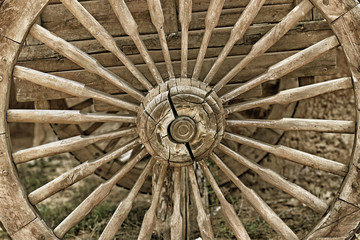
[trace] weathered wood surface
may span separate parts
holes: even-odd
[[[282,51],[293,50],[306,47],[317,42],[327,36],[330,36],[330,28],[326,22],[322,21],[312,21],[310,22],[301,22],[296,24],[293,29],[288,32],[278,43],[271,47],[269,51]],[[248,53],[252,45],[272,28],[277,23],[269,23],[250,26],[242,39],[236,43],[236,46],[244,44],[242,52],[237,51],[235,54],[243,54]],[[19,60],[33,60],[51,58],[57,58],[58,61],[64,59],[46,46],[42,45],[25,46],[20,55]],[[222,28],[215,28],[208,47],[217,47],[225,45],[230,35],[232,27],[226,27]],[[107,50],[95,40],[86,40],[71,42],[74,45],[88,54],[101,53]],[[113,36],[116,42],[124,53],[128,55],[134,55],[138,52],[130,37],[123,37]],[[194,30],[189,32],[189,49],[200,48],[204,30]],[[161,50],[160,42],[156,40],[158,38],[156,34],[141,35],[143,40],[148,50]],[[180,50],[181,34],[179,33],[167,38],[170,50]],[[135,63],[144,63],[141,57],[134,58],[134,56],[127,56]],[[162,58],[154,56],[154,53],[150,53],[156,62],[162,61]],[[173,53],[171,56],[172,60],[181,58]],[[198,56],[189,54],[189,58],[195,59]],[[115,64],[121,64],[118,60]],[[234,54],[233,51],[229,54]],[[109,64],[104,65],[109,67]]]
[[[238,177],[226,166],[216,154],[212,153],[210,157],[221,170],[238,188],[241,192],[244,199],[248,201],[252,206],[259,214],[282,238],[287,239],[300,239],[296,235],[281,219],[266,203],[263,199],[261,199],[257,193],[253,190],[244,185]]]
[[[344,133],[355,133],[355,121],[335,120],[310,119],[296,118],[284,118],[277,120],[252,119],[240,120],[226,120],[227,126],[247,127],[268,128],[275,129],[279,129],[287,131],[316,131],[321,132]]]
[[[86,177],[92,174],[101,166],[119,157],[128,151],[140,144],[139,139],[136,139],[132,141],[113,151],[108,153],[97,159],[87,161],[70,170],[66,172],[39,188],[35,190],[28,195],[29,200],[32,204],[36,204],[42,201],[56,193],[72,185]]]
[[[36,212],[27,200],[25,191],[22,187],[10,155],[11,152],[9,144],[10,140],[7,130],[7,122],[4,114],[0,114],[0,208],[0,220],[2,225],[9,234],[13,235],[13,239],[20,239],[45,236],[49,239],[55,239],[54,235],[41,223],[42,227],[37,227],[35,231],[34,228],[38,222]],[[33,21],[47,1],[30,1],[5,1],[0,4],[0,98],[0,111],[4,113],[8,107],[11,79],[11,72],[15,63],[20,44],[24,40],[24,36],[29,26]],[[12,21],[16,19],[19,21]]]
[[[253,139],[239,135],[231,133],[226,132],[224,135],[224,139],[226,139],[250,146],[273,154],[276,156],[307,166],[317,169],[325,171],[342,176],[346,176],[348,171],[348,166],[344,164],[304,152],[284,146],[280,145],[273,145]]]
[[[133,158],[111,178],[104,183],[100,185],[65,218],[54,230],[55,235],[61,238],[74,226],[82,220],[98,205],[109,195],[112,189],[117,183],[119,181],[141,160],[149,153],[144,149]]]
[[[201,167],[207,179],[215,193],[220,203],[222,212],[225,219],[227,223],[231,228],[235,235],[238,240],[250,240],[250,238],[247,232],[242,223],[238,217],[233,207],[226,199],[221,191],[221,190],[211,172],[204,161],[200,161],[199,164]]]
[[[110,95],[87,87],[83,84],[70,80],[52,75],[41,72],[23,67],[19,66],[15,66],[15,69],[12,76],[34,83],[38,85],[68,94],[74,96],[85,98],[92,98],[122,108],[135,112],[138,110],[138,105],[121,99],[114,98]]]
[[[284,76],[289,73],[294,71],[299,68],[312,62],[317,58],[334,48],[339,46],[339,42],[335,36],[331,36],[291,56],[269,67],[266,72],[259,76],[246,82],[244,85],[237,88],[220,97],[223,102],[226,102],[239,95],[251,89],[252,88],[268,81],[275,80]],[[214,88],[215,91],[219,91],[223,85],[217,83]]]
[[[121,110],[121,108],[96,100],[94,100],[94,102],[95,110],[99,112],[110,111],[117,111]],[[235,98],[236,100],[262,96],[262,91],[263,93],[261,86],[257,86],[249,91]],[[136,101],[128,95],[126,94],[116,94],[111,96],[113,96],[113,97],[125,100],[129,102],[136,103]],[[229,90],[239,86],[241,83],[239,84],[230,84],[224,87],[219,93],[220,94],[224,94],[224,93],[229,91]]]
[[[169,166],[164,164],[161,169],[156,186],[155,187],[151,204],[144,217],[143,220],[138,238],[140,240],[150,240],[152,235],[156,220],[156,210],[157,212],[161,191],[162,193],[162,187],[166,176],[167,172]]]
[[[17,164],[22,163],[39,158],[43,157],[50,156],[62,153],[75,151],[97,142],[106,140],[110,139],[119,138],[124,136],[136,134],[136,128],[131,128],[129,129],[121,130],[119,131],[100,134],[89,136],[78,136],[53,142],[50,143],[29,148],[15,152],[12,154],[14,162]]]
[[[41,16],[43,26],[57,35],[68,40],[72,40],[89,39],[93,38],[89,32],[84,28],[81,25],[75,17],[61,4],[56,4],[54,5],[49,5],[44,11]],[[98,19],[100,23],[111,35],[116,36],[124,35],[125,32],[119,23],[114,12],[111,7],[108,1],[104,1],[88,1],[82,2],[83,6],[93,15],[95,19]],[[147,0],[140,0],[138,1],[127,1],[127,5],[139,27],[139,31],[141,34],[148,33],[156,33],[156,30],[151,21],[147,6]],[[165,33],[177,32],[177,22],[174,13],[174,2],[172,1],[162,1],[164,10],[165,23]]]
[[[290,73],[288,76],[304,76],[313,75],[336,74],[336,51],[331,51],[312,62],[312,64],[306,65],[299,69]],[[33,84],[22,81],[16,81],[17,87],[17,101],[29,101],[45,99],[57,99],[71,96],[57,91],[33,85]],[[87,86],[110,94],[121,93],[121,90],[108,83],[99,77],[82,70],[77,70],[73,71],[59,72],[53,74],[64,78],[85,83]],[[274,64],[285,58],[290,56],[296,52],[284,52],[282,53],[273,53],[265,54],[262,58],[250,65],[248,69],[245,69],[234,78],[232,82],[243,82],[262,73],[272,64]],[[133,86],[143,90],[142,87],[124,67],[113,67],[109,70],[135,84]],[[244,58],[244,56],[232,56],[227,58],[223,65],[223,69],[224,73],[230,69],[240,60]],[[216,58],[205,59],[203,67],[203,71],[210,69]],[[176,74],[180,74],[180,61],[173,61],[173,64]],[[157,64],[161,72],[166,72],[166,67],[164,63]],[[196,60],[189,60],[189,72],[193,69]],[[146,69],[146,66],[140,64],[139,69]],[[205,73],[204,71],[200,76],[200,78],[204,77]],[[148,73],[143,75],[148,76]]]
[[[309,235],[306,239],[351,239],[354,235],[360,224],[360,186],[359,181],[360,177],[359,162],[360,154],[359,139],[359,126],[357,123],[354,147],[351,161],[349,166],[350,168],[342,187],[342,191],[335,202],[332,209],[327,213],[323,219]],[[360,61],[359,33],[360,27],[360,15],[359,13],[360,7],[357,0],[341,1],[334,0],[329,2],[328,7],[322,7],[322,14],[328,19],[333,21],[331,25],[335,33],[338,37],[346,54],[352,76],[355,91],[359,91],[359,86],[360,75],[359,71]],[[359,110],[360,98],[360,94],[355,94],[356,104],[356,123],[360,120],[360,114]],[[321,1],[314,1],[314,3],[321,7]],[[339,10],[337,6],[341,6]]]
[[[131,210],[134,201],[136,196],[140,190],[141,187],[144,183],[147,177],[153,168],[153,167],[156,162],[155,158],[151,158],[147,165],[144,169],[132,188],[127,197],[121,202],[111,218],[107,224],[99,239],[100,240],[109,240],[113,239],[123,222],[124,221]]]
[[[326,18],[329,23],[333,22],[356,6],[359,2],[356,0],[334,0],[330,1],[316,0],[310,0],[317,8],[320,13]]]

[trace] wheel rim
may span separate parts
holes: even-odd
[[[80,97],[96,99],[124,109],[123,114],[85,114],[73,111],[37,110],[39,111],[7,109],[7,121],[3,119],[1,152],[10,163],[9,153],[16,165],[44,156],[35,147],[12,153],[7,149],[6,122],[41,122],[65,124],[78,124],[84,122],[117,122],[128,123],[130,127],[118,129],[109,133],[92,135],[85,139],[71,139],[65,147],[59,141],[52,146],[41,146],[47,155],[57,154],[61,145],[61,151],[71,152],[97,141],[139,134],[140,138],[133,138],[89,164],[82,164],[29,194],[30,205],[24,195],[22,200],[27,207],[27,219],[38,219],[32,206],[93,173],[100,167],[142,144],[146,147],[141,149],[104,185],[100,186],[65,219],[54,230],[54,234],[60,238],[102,200],[116,183],[149,154],[152,156],[127,197],[122,202],[102,234],[103,239],[112,238],[130,210],[135,197],[156,162],[163,164],[156,185],[153,189],[153,200],[145,216],[139,235],[140,240],[150,238],[154,227],[157,207],[168,168],[174,168],[174,185],[178,186],[181,181],[179,168],[187,169],[193,196],[198,213],[197,217],[202,239],[213,239],[211,223],[203,205],[197,183],[193,161],[198,163],[218,198],[225,217],[237,238],[248,238],[248,234],[232,207],[223,195],[204,159],[210,158],[238,188],[255,209],[280,236],[286,239],[297,239],[296,235],[261,198],[242,183],[222,161],[218,154],[223,153],[256,173],[267,182],[292,196],[317,212],[323,213],[330,207],[324,201],[297,185],[283,179],[279,174],[250,161],[224,144],[219,142],[223,139],[266,151],[279,157],[324,171],[347,177],[342,191],[353,192],[356,186],[349,190],[348,184],[356,179],[356,168],[350,163],[350,170],[347,165],[283,146],[276,146],[226,131],[225,126],[240,126],[289,130],[349,133],[357,133],[354,121],[295,119],[265,120],[254,119],[246,120],[236,120],[222,117],[233,113],[273,104],[286,104],[343,89],[350,89],[354,86],[350,77],[340,78],[284,91],[272,96],[238,103],[230,103],[234,98],[261,84],[281,77],[313,60],[324,53],[340,45],[339,38],[350,62],[354,59],[344,36],[337,22],[348,21],[349,16],[356,16],[357,8],[342,9],[346,15],[336,22],[326,7],[313,2],[327,17],[337,36],[331,36],[270,67],[268,71],[220,96],[216,94],[252,60],[261,55],[275,43],[300,19],[314,6],[309,2],[303,1],[266,35],[255,44],[252,49],[231,71],[210,87],[215,75],[235,43],[242,37],[265,1],[252,1],[246,8],[236,24],[224,49],[203,79],[199,80],[208,42],[217,22],[208,20],[220,15],[223,1],[218,1],[219,6],[213,1],[209,8],[212,15],[207,19],[204,37],[191,79],[188,79],[188,35],[191,18],[191,1],[179,1],[179,20],[181,24],[181,63],[179,68],[173,68],[164,31],[164,21],[160,1],[148,1],[152,21],[158,32],[169,80],[164,80],[141,39],[134,20],[124,1],[109,1],[124,30],[136,44],[150,71],[153,81],[138,72],[116,46],[105,30],[75,1],[63,0],[63,4],[86,26],[93,25],[99,41],[121,60],[149,93],[146,95],[109,71],[89,56],[80,52],[71,45],[36,24],[30,28],[30,34],[89,71],[100,76],[124,91],[138,101],[135,103],[116,98],[67,79],[51,75],[16,65],[13,73],[14,77]],[[25,224],[12,228],[9,220],[1,220],[11,234],[18,237],[28,234]],[[173,221],[182,222],[179,200],[176,196]],[[38,220],[32,222],[41,234],[53,234]],[[5,59],[4,78],[15,62]],[[330,211],[319,224],[318,228],[329,220],[334,213]],[[32,18],[45,6],[43,1],[34,10]],[[353,162],[357,160],[357,142],[354,143]],[[345,197],[341,196],[340,200],[334,201],[332,210],[336,208]],[[181,224],[170,229],[174,232],[180,233],[182,228]],[[9,38],[14,40],[12,51],[16,53],[19,46],[13,38]],[[6,169],[5,177],[14,174],[12,168]],[[26,31],[32,20],[27,19],[23,30]],[[312,237],[318,237],[319,231],[314,230]],[[16,54],[4,53],[15,59]],[[178,70],[181,78],[174,79]],[[168,149],[173,149],[175,153],[168,154]],[[350,201],[351,205],[358,206],[357,202]],[[352,73],[356,87],[356,74]],[[359,223],[352,220],[352,227]],[[196,109],[199,104],[202,110]],[[19,184],[15,177],[14,183]]]

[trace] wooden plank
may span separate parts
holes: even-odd
[[[45,8],[41,16],[43,25],[45,28],[68,41],[71,40],[90,39],[94,38],[91,35],[69,11],[61,4],[57,4],[51,5]],[[115,36],[126,35],[117,18],[108,1],[87,1],[82,4],[100,23],[111,35]],[[136,1],[127,1],[127,4],[139,27],[139,32],[143,34],[148,33],[156,33],[156,29],[151,22],[150,16],[147,8],[147,4],[146,0],[140,0]]]
[[[164,26],[164,30],[166,34],[174,33],[178,32],[178,18],[176,8],[176,0],[160,0],[162,6],[164,17],[165,22]]]
[[[359,2],[356,0],[310,0],[323,16],[324,17],[325,17],[327,21],[332,22],[356,6]]]
[[[305,22],[299,23],[291,30],[276,44],[268,51],[282,51],[295,49],[299,49],[319,41],[319,39],[323,39],[324,35],[329,36],[331,32],[328,24],[323,21],[315,21],[311,22]],[[25,46],[19,57],[19,61],[53,58],[57,58],[58,61],[62,62],[66,60],[54,51],[43,45],[38,46]],[[252,45],[271,29],[276,24],[262,24],[249,27],[242,40],[238,41],[236,45],[244,44],[249,46],[243,49],[243,54],[247,53]],[[215,47],[224,46],[229,38],[232,27],[225,28],[216,28],[210,41],[209,47]],[[96,40],[85,40],[81,41],[72,42],[76,47],[89,54],[98,53],[102,53],[106,51]],[[138,52],[130,37],[114,37],[118,46],[122,49],[125,54],[130,55],[137,54]],[[199,48],[202,40],[204,31],[202,30],[194,30],[189,32],[189,49]],[[143,35],[142,38],[148,50],[160,50],[161,48],[157,34],[150,34],[146,35]],[[171,50],[180,49],[181,38],[181,34],[175,34],[167,39],[168,45]],[[152,56],[157,63],[157,61],[153,55]],[[136,63],[130,56],[129,57]]]
[[[294,7],[292,3],[290,4],[268,5],[264,5],[259,12],[255,18],[253,22],[258,24],[261,23],[271,23],[278,22],[286,16]],[[217,26],[219,27],[234,26],[240,15],[246,8],[233,8],[231,9],[224,9],[221,14],[219,22]],[[191,30],[198,29],[205,29],[205,24],[204,20],[206,16],[206,12],[196,12],[192,14],[192,20],[189,27]]]
[[[24,55],[22,55],[22,60],[28,60],[26,61],[20,61],[19,64],[30,68],[45,72],[51,72],[72,70],[81,69],[78,65],[65,58],[57,58],[55,53],[53,53],[49,48],[40,46],[34,47],[25,47]],[[293,32],[291,30],[289,35],[285,35],[279,42],[280,43],[274,45],[268,52],[287,51],[301,49],[313,44],[331,35],[332,31],[328,30]],[[229,56],[247,54],[250,48],[252,43],[258,39],[265,30],[258,33],[245,35],[244,40],[241,44],[235,45],[229,55]],[[100,64],[106,67],[117,66],[123,66],[123,63],[119,61],[116,57],[109,53],[99,53],[95,54],[91,54]],[[206,57],[216,57],[222,49],[221,45],[222,43],[220,39],[224,39],[226,41],[229,32],[216,33],[216,41],[213,41],[211,48],[207,49]],[[160,51],[151,51],[150,53],[155,62],[163,62],[163,57]],[[128,55],[129,59],[136,64],[140,64],[144,63],[143,60],[139,54],[132,55]],[[170,54],[173,61],[179,60],[179,50],[171,50]],[[189,59],[195,59],[199,49],[190,49],[188,55]],[[194,35],[189,38],[201,41],[201,35]],[[31,52],[35,50],[34,59],[31,59]],[[132,47],[129,46],[128,50],[132,51]],[[41,56],[41,51],[44,55]],[[87,42],[91,45],[93,43]],[[298,27],[302,28],[303,26]]]
[[[226,0],[223,8],[225,9],[234,8],[246,7],[250,1],[248,0],[240,0],[242,1],[236,0]],[[193,0],[193,12],[199,12],[206,11],[211,0]],[[293,3],[294,0],[267,0],[266,3],[268,5],[280,4]]]
[[[95,110],[99,112],[110,111],[120,111],[121,109],[117,107],[107,104],[97,100],[94,100],[94,104]],[[236,98],[237,100],[242,99],[262,96],[262,90],[261,86],[259,86],[243,94]],[[126,94],[117,94],[112,96],[129,102],[138,103],[132,98]],[[231,89],[235,88],[241,84],[229,84],[231,85],[226,85],[219,94],[220,95],[230,90]]]
[[[82,26],[70,12],[66,10],[64,6],[60,4],[55,4],[47,7],[41,15],[43,26],[52,32],[68,41],[90,39],[92,38],[91,34]],[[113,11],[107,1],[87,1],[82,4],[113,36],[119,36],[126,34],[117,20]],[[151,21],[149,12],[147,6],[146,0],[140,0],[136,1],[126,1],[130,11],[134,17],[137,24],[140,34],[156,33],[156,30]],[[286,4],[266,5],[261,10],[254,22],[257,23],[265,23],[278,22],[294,7],[291,2]],[[244,7],[239,8],[223,9],[221,16],[219,26],[233,26],[241,13],[243,12]],[[176,32],[175,23],[175,16],[174,4],[170,2],[165,5],[166,9],[165,16],[173,16],[165,18],[165,26],[167,26],[169,20],[169,29],[165,29],[167,33],[171,33]],[[206,9],[204,12],[194,12],[192,15],[192,21],[190,24],[190,29],[203,29],[205,24]],[[272,12],[272,14],[267,13]]]
[[[52,90],[23,81],[16,79],[17,93],[17,101],[28,101],[65,98],[70,96],[54,90]],[[255,61],[237,75],[232,82],[237,83],[248,80],[264,72],[268,67],[295,53],[293,52],[284,52],[282,53],[273,53],[265,54],[257,61]],[[336,73],[336,58],[335,51],[330,51],[319,58],[310,64],[304,66],[288,75],[289,76],[327,75]],[[89,87],[112,94],[121,93],[117,88],[98,77],[83,70],[75,70],[77,71],[58,72],[53,74],[55,75],[84,83]],[[134,87],[144,90],[142,87],[124,67],[113,67],[108,69],[121,77],[132,83]],[[225,74],[230,69],[240,60],[245,56],[231,56],[224,62],[221,73]],[[210,68],[215,60],[215,58],[205,59],[202,73],[199,78],[202,80],[205,74]],[[173,62],[176,76],[180,76],[180,61]],[[157,63],[160,72],[165,73],[166,69],[165,63]],[[195,64],[195,60],[189,60],[189,70],[192,70]],[[140,71],[144,71],[145,65],[139,65]],[[145,73],[145,77],[150,77],[150,73]]]

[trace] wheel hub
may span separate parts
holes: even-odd
[[[185,166],[190,164],[194,161],[200,160],[206,158],[213,149],[221,140],[224,130],[223,108],[220,100],[210,87],[199,81],[188,79],[174,79],[158,86],[149,92],[142,103],[142,108],[138,114],[138,125],[140,138],[151,155],[155,156],[160,160],[176,166]]]
[[[193,119],[187,116],[178,116],[169,126],[169,133],[170,139],[171,139],[176,143],[186,143],[192,140],[196,133],[196,124]]]

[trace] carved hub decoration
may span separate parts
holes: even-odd
[[[138,114],[138,127],[140,137],[146,148],[153,156],[157,156],[159,160],[164,161],[176,166],[184,166],[190,164],[195,160],[200,160],[205,158],[221,140],[224,132],[224,111],[220,100],[216,94],[204,83],[199,81],[188,79],[174,79],[158,86],[148,93],[142,104],[142,108]]]

